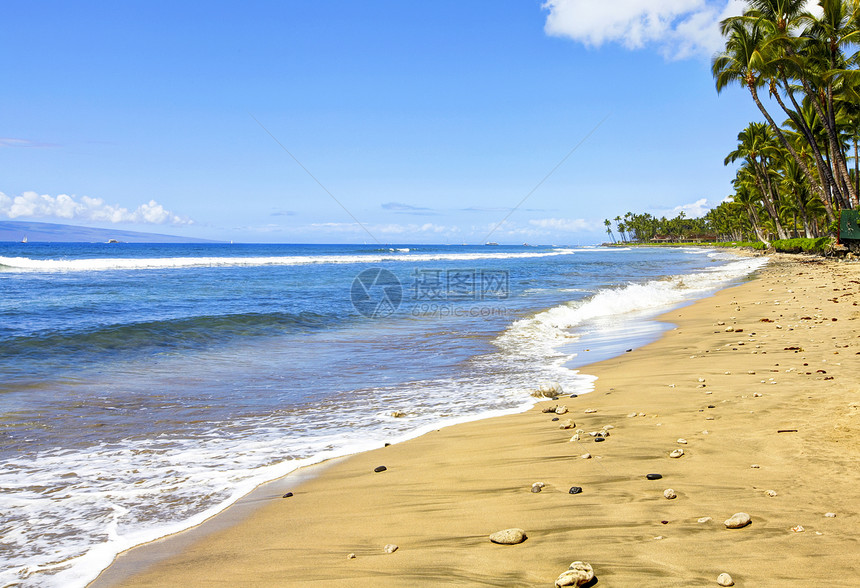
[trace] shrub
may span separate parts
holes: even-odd
[[[778,240],[772,242],[771,246],[778,252],[791,253],[807,253],[823,255],[827,253],[829,249],[831,240],[828,236],[818,238],[802,238]]]

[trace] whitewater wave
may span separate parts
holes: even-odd
[[[0,257],[0,270],[12,271],[63,272],[86,271],[139,270],[206,267],[239,267],[288,266],[318,264],[366,264],[388,262],[416,262],[490,260],[538,258],[571,255],[577,252],[572,249],[555,249],[543,252],[522,252],[413,254],[408,249],[387,254],[345,256],[341,255],[245,257],[190,257],[144,258],[56,259],[35,259],[24,257]]]
[[[767,264],[767,257],[742,259],[697,273],[673,276],[601,290],[587,299],[569,302],[514,322],[494,343],[504,350],[515,353],[525,362],[556,357],[560,359],[567,356],[557,349],[577,337],[571,330],[588,322],[610,318],[617,319],[640,313],[660,311],[704,295],[752,273]]]

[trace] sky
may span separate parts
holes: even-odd
[[[38,221],[155,232],[237,242],[310,243],[515,243],[585,245],[607,240],[603,220],[630,212],[698,216],[730,195],[734,169],[722,164],[743,126],[762,117],[741,87],[716,93],[710,70],[710,58],[721,46],[717,21],[742,9],[738,0],[435,0],[431,2],[316,0],[225,2],[63,2],[5,0],[0,68],[5,84],[0,96],[0,220]]]

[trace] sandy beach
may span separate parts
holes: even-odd
[[[796,256],[776,256],[754,279],[661,317],[676,327],[652,344],[580,370],[599,377],[591,394],[541,402],[525,413],[458,425],[331,464],[318,475],[289,487],[289,477],[260,501],[263,505],[216,531],[167,551],[174,553],[150,566],[134,554],[158,548],[150,545],[122,556],[93,586],[507,586],[551,586],[575,559],[591,564],[599,586],[716,586],[719,574],[729,573],[737,587],[799,585],[856,586],[860,577],[858,534],[860,418],[860,328],[860,265]],[[527,540],[514,546],[490,543],[490,533],[509,528],[525,529]],[[729,530],[723,522],[737,512],[749,513],[752,524]],[[568,409],[565,414],[542,412],[556,406]],[[588,433],[609,432],[602,442]],[[531,490],[538,481],[545,485],[539,493]]]

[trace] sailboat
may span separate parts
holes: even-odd
[[[25,244],[28,243],[28,239],[27,236],[24,236],[21,242]]]

